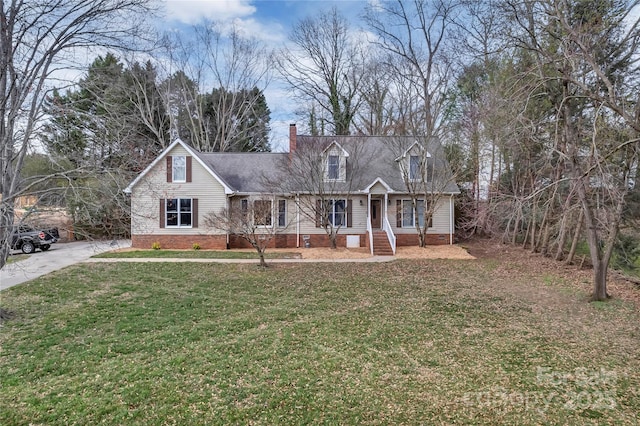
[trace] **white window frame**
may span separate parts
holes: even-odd
[[[421,166],[420,156],[416,155],[410,155],[409,158],[409,179],[413,181],[420,180],[421,176],[421,170],[422,164]],[[414,165],[413,159],[416,159],[416,163]]]
[[[267,228],[272,227],[274,222],[273,217],[274,217],[273,210],[273,200],[269,199],[257,199],[253,201],[253,221],[256,226],[261,227]],[[255,216],[257,212],[256,207],[256,203],[269,203],[269,223],[262,224],[257,222]]]
[[[165,200],[165,228],[193,228],[193,198],[170,198]],[[176,214],[177,225],[169,225],[169,214]],[[182,225],[182,214],[189,214],[190,220],[189,225]],[[184,201],[189,200],[189,210],[182,211],[181,207],[183,199]],[[169,210],[170,200],[176,200],[176,210]]]
[[[187,179],[187,161],[186,156],[172,156],[172,182],[181,183],[185,183]],[[181,175],[178,173],[181,172]]]
[[[282,228],[286,227],[287,223],[287,200],[285,199],[278,199],[277,202],[277,207],[278,227]]]
[[[403,199],[401,203],[401,212],[402,218],[401,222],[402,228],[415,228],[415,221],[413,205],[411,199]],[[419,225],[422,229],[424,227],[424,223],[426,210],[426,204],[424,199],[416,200],[418,204],[418,217]],[[411,220],[411,224],[405,224],[405,212],[410,212]],[[422,210],[420,210],[420,203],[422,203]],[[419,213],[422,212],[422,214]]]
[[[348,201],[345,199],[329,199],[330,204],[328,214],[327,221],[334,227],[340,226],[345,227],[347,226],[347,213]],[[336,212],[336,206],[339,202],[343,202],[343,208],[342,212]],[[336,224],[335,218],[342,216],[342,224]]]
[[[327,179],[331,181],[336,181],[340,180],[341,159],[339,155],[329,154],[327,157]],[[335,177],[332,177],[332,170],[335,171]],[[332,158],[336,161],[334,165],[332,162]]]

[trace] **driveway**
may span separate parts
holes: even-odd
[[[61,243],[53,244],[48,252],[37,251],[30,255],[27,259],[6,265],[0,272],[0,291],[36,278],[51,272],[83,261],[94,255],[119,248],[130,247],[132,241],[128,240],[118,240],[114,241],[83,241],[67,243]],[[15,254],[20,254],[20,251],[14,251]]]

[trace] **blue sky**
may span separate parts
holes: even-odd
[[[353,23],[354,30],[361,26],[359,17],[367,4],[368,0],[188,0],[166,0],[164,4],[166,11],[163,26],[167,29],[185,29],[203,19],[219,20],[233,23],[253,36],[263,41],[269,49],[276,49],[283,46],[294,24],[301,19],[315,15],[334,6]],[[286,90],[276,80],[264,91],[271,113],[271,125],[272,131],[271,142],[274,150],[283,151],[288,149],[288,126],[298,118],[295,114],[296,100],[285,95]]]

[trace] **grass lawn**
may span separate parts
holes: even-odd
[[[7,264],[9,264],[14,263],[19,261],[24,260],[30,257],[30,255],[24,254],[11,254],[7,259]]]
[[[278,264],[264,271],[254,265],[134,263],[87,264],[71,267],[1,293],[0,305],[18,314],[16,319],[2,323],[0,339],[0,424],[288,424],[636,424],[640,406],[640,359],[638,352],[640,315],[635,305],[619,298],[606,303],[587,303],[586,297],[591,285],[508,259],[486,259],[473,261],[407,260],[381,264]]]
[[[169,258],[216,259],[259,259],[257,251],[207,250],[129,250],[131,251],[112,252],[104,253],[92,256],[98,258]],[[288,252],[271,252],[267,251],[264,257],[268,259],[281,258],[293,258],[300,257],[300,253]]]

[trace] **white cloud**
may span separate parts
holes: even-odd
[[[249,16],[256,12],[256,8],[250,4],[250,0],[166,0],[165,4],[167,20],[175,20],[187,24],[194,24],[203,19],[219,20],[230,19]]]
[[[252,18],[248,19],[238,19],[233,20],[234,27],[238,30],[245,36],[255,38],[264,42],[265,44],[279,46],[286,40],[286,35],[282,24],[275,22],[263,23]]]

